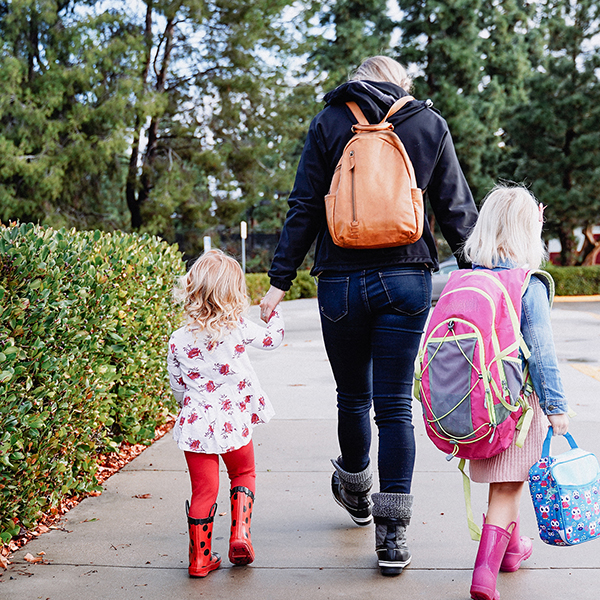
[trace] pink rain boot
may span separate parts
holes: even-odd
[[[517,517],[516,523],[509,541],[508,546],[500,567],[500,571],[507,572],[515,572],[520,568],[522,561],[526,560],[532,555],[532,540],[528,537],[524,536],[520,536],[520,518]]]
[[[473,573],[472,584],[470,590],[471,598],[475,600],[499,600],[500,595],[496,588],[496,582],[499,569],[507,548],[512,531],[505,530],[500,527],[484,523]],[[516,524],[514,522],[509,525],[509,529]]]

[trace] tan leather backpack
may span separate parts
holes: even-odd
[[[325,197],[327,220],[330,233],[335,244],[344,248],[367,249],[391,247],[414,243],[421,237],[423,225],[423,203],[422,192],[417,186],[413,165],[400,139],[393,131],[393,126],[387,119],[414,98],[407,95],[394,103],[382,121],[371,125],[355,102],[346,103],[359,123],[351,128],[355,134],[347,144],[335,170],[329,192]]]

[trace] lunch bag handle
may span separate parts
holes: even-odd
[[[541,457],[545,457],[549,456],[551,440],[553,436],[553,430],[552,426],[549,426],[547,435],[543,445]],[[570,433],[566,432],[568,433],[563,434],[567,440],[572,450],[579,447],[578,446],[573,438]]]

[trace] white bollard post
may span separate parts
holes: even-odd
[[[242,267],[244,274],[246,271],[246,254],[245,241],[247,237],[247,223],[244,221],[240,221],[240,232],[242,248]]]

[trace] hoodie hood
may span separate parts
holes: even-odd
[[[352,80],[341,85],[325,95],[324,100],[327,105],[342,105],[348,102],[353,101],[357,103],[370,123],[375,123],[381,121],[393,103],[401,97],[409,95],[403,88],[391,82],[373,81],[358,81]],[[408,104],[394,120],[395,124],[400,122],[429,106],[432,103],[416,101]]]

